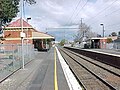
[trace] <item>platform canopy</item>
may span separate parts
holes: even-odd
[[[93,40],[102,39],[107,39],[107,37],[94,37],[89,39]]]
[[[41,32],[32,32],[32,39],[54,39],[54,37],[48,34]]]

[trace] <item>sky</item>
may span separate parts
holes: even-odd
[[[59,41],[62,39],[66,38],[68,40],[72,41],[78,30],[79,29],[63,29],[65,28],[78,28],[81,22],[80,23],[81,17],[84,24],[85,23],[92,28],[90,30],[98,34],[102,35],[102,26],[99,25],[102,23],[103,23],[105,28],[105,36],[107,36],[113,32],[119,33],[117,32],[120,31],[120,0],[36,0],[36,4],[34,5],[30,5],[26,3],[25,2],[24,11],[24,18],[32,17],[30,21],[29,19],[29,23],[35,28],[39,31],[46,32],[56,37],[56,40]],[[20,12],[17,17],[16,19],[20,17]],[[60,29],[61,27],[62,29]]]

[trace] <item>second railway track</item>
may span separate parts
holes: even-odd
[[[83,59],[85,58],[82,58],[78,55],[73,52],[70,51],[66,49],[60,49],[61,53],[65,60],[68,64],[70,68],[73,72],[77,79],[82,85],[85,90],[120,90],[120,77],[119,73],[115,73],[114,71],[107,69],[108,68],[110,67],[105,68],[104,66],[104,68],[101,66],[97,64],[94,64],[92,61],[92,63],[86,60]]]

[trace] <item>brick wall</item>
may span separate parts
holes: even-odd
[[[5,44],[21,44],[21,39],[20,34],[21,30],[19,29],[12,29],[10,30],[9,28],[8,30],[4,30],[4,36],[5,40],[2,42]],[[26,34],[26,38],[28,38],[28,40],[26,39],[25,38],[24,43],[28,43],[26,42],[29,41],[27,42],[32,44],[33,43],[32,39],[30,39],[32,36],[32,31],[34,30],[30,29],[27,31],[27,29],[24,29],[24,33]]]

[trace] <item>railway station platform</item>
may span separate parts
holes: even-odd
[[[25,69],[21,69],[16,72],[0,84],[0,90],[82,90],[74,76],[73,77],[70,71],[69,73],[67,72],[69,68],[68,69],[67,63],[65,66],[65,62],[64,62],[60,60],[61,58],[60,54],[57,48],[55,47],[54,47],[49,50],[50,51],[45,52],[41,52],[35,51],[35,59],[31,61],[31,62],[26,65],[25,64]],[[72,84],[73,82],[74,84],[74,85]]]
[[[112,55],[116,55],[119,56],[120,54],[120,49],[83,49],[83,50],[96,52],[106,54],[110,55],[108,54]],[[79,49],[81,48],[71,47],[74,48]]]
[[[112,54],[120,55],[120,50],[110,49],[89,49],[91,50],[100,52]]]
[[[104,54],[109,55],[120,57],[120,50],[110,49],[85,49],[86,51],[97,52],[95,53],[100,53]]]

